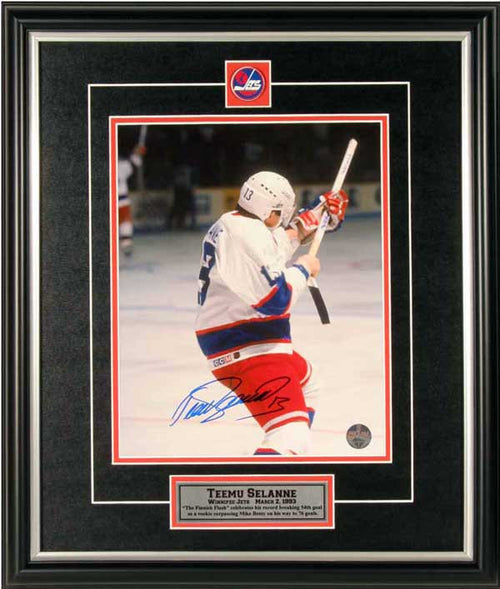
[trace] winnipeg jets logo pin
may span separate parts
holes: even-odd
[[[250,61],[246,62],[238,61],[225,61],[225,88],[226,108],[241,108],[250,107],[254,108],[271,107],[271,61]]]
[[[251,67],[241,67],[233,75],[230,83],[232,92],[239,98],[246,101],[252,101],[257,99],[262,93],[265,87],[265,80],[263,75],[257,68]]]

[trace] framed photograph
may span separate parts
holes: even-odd
[[[498,587],[498,435],[498,267],[498,3],[276,3],[31,4],[3,3],[3,48],[4,422],[4,587],[301,587]]]

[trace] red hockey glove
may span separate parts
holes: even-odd
[[[318,227],[323,213],[326,206],[330,216],[326,231],[334,231],[340,227],[344,219],[349,200],[347,194],[342,190],[337,192],[329,191],[318,197],[306,208],[299,211],[298,215],[291,221],[291,227],[295,228],[299,233],[299,238],[302,244],[306,244],[311,241],[314,233]]]
[[[348,196],[344,190],[340,190],[337,192],[330,191],[322,195],[322,196],[333,221],[335,217],[341,223],[344,219],[349,200]]]
[[[299,236],[302,243],[304,238],[305,238],[314,232],[318,228],[320,220],[320,214],[319,216],[315,210],[305,209],[296,216],[293,220],[291,225],[299,231]]]

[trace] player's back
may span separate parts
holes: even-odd
[[[262,221],[236,213],[224,214],[210,229],[204,239],[199,282],[199,311],[196,324],[196,335],[203,353],[213,362],[227,362],[228,354],[235,352],[238,359],[252,355],[279,353],[292,353],[289,315],[289,310],[305,286],[307,278],[305,269],[298,264],[286,269],[285,265],[293,250],[285,230],[279,226],[272,231]]]
[[[236,212],[230,212],[223,215],[208,231],[203,241],[198,296],[199,310],[195,329],[204,329],[257,316],[258,314],[248,301],[253,300],[253,292],[258,288],[259,276],[254,275],[260,271],[257,260],[258,252],[264,247],[272,247],[272,236],[270,232],[260,220],[246,217]]]

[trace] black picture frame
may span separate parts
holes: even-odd
[[[316,587],[499,587],[498,546],[498,402],[499,384],[498,361],[498,260],[500,255],[498,229],[499,141],[499,28],[500,2],[461,3],[271,3],[266,5],[247,3],[133,3],[60,3],[54,4],[4,2],[3,9],[3,162],[3,343],[3,581],[6,589],[17,587],[179,587],[213,587],[222,586],[311,588]],[[181,558],[167,561],[144,558],[118,561],[79,556],[76,560],[32,558],[31,498],[40,491],[32,484],[33,442],[30,434],[35,416],[29,390],[40,374],[33,371],[31,298],[33,286],[31,275],[33,227],[39,220],[30,206],[29,188],[34,172],[30,165],[29,104],[30,92],[28,35],[32,32],[63,30],[68,33],[96,31],[102,33],[149,31],[168,32],[286,31],[295,29],[317,32],[406,32],[462,31],[470,34],[471,118],[472,266],[473,328],[470,338],[474,357],[472,365],[473,413],[467,416],[474,431],[473,473],[474,503],[472,508],[474,524],[472,559],[457,562],[446,557],[412,562],[403,558],[392,562],[292,560],[185,560]],[[428,220],[438,232],[439,219]]]

